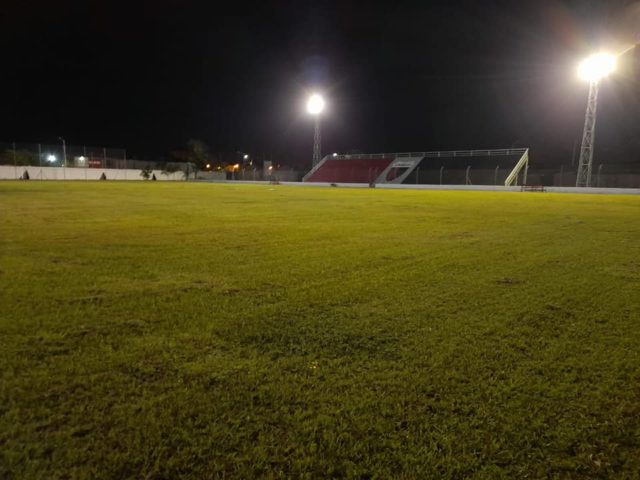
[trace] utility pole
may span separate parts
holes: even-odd
[[[66,145],[66,142],[64,138],[63,137],[59,137],[59,139],[62,143],[63,153],[63,166],[66,167],[67,167]]]
[[[15,142],[12,143],[12,147],[14,166],[14,172],[16,179],[18,178],[17,175],[17,171],[16,152],[16,147]]]
[[[66,169],[67,165],[66,148],[66,142],[64,138],[59,136],[59,140],[61,140],[63,149],[63,179],[66,180]]]

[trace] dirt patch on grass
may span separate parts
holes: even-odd
[[[519,285],[524,283],[524,280],[519,279],[515,278],[506,277],[495,280],[497,281],[494,282],[499,285],[511,286],[515,285]]]

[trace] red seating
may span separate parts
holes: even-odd
[[[393,157],[387,158],[365,159],[327,159],[324,164],[307,179],[308,182],[354,183],[371,183],[386,169],[393,160]]]

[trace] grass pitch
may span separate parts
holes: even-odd
[[[30,183],[0,182],[0,478],[39,478],[638,478],[640,467],[640,197],[464,192],[363,190],[171,183]]]

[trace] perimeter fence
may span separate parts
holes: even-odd
[[[156,167],[156,162],[131,159],[127,158],[126,150],[121,148],[109,148],[103,147],[55,144],[18,143],[18,142],[6,143],[0,142],[0,165],[58,167],[64,167],[114,169],[137,169],[152,168]]]

